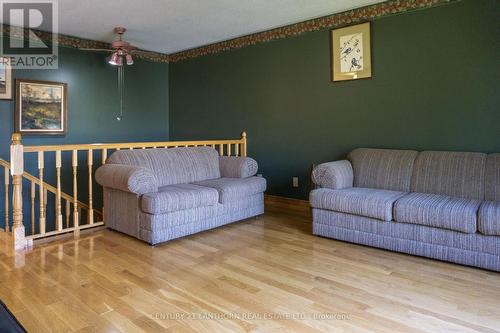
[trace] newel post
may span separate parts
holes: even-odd
[[[22,178],[24,171],[24,157],[23,146],[21,140],[21,133],[14,133],[12,136],[12,141],[10,149],[11,170],[13,190],[13,199],[12,197],[13,213],[12,238],[15,250],[21,249],[26,247],[25,229],[23,223],[22,194]]]
[[[244,130],[241,135],[242,145],[242,156],[245,157],[247,156],[247,135],[245,130]]]

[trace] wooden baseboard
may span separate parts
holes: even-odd
[[[305,200],[269,195],[265,194],[265,203],[266,207],[268,207],[288,210],[301,213],[303,214],[310,215],[310,206],[309,201]]]

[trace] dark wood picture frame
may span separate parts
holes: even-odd
[[[63,136],[67,134],[67,91],[68,91],[66,83],[49,81],[22,79],[16,79],[16,89],[15,112],[15,131],[25,135],[59,135]],[[22,93],[22,84],[37,86],[56,86],[62,88],[62,94],[60,102],[60,129],[55,130],[50,128],[45,129],[41,128],[34,129],[32,128],[23,128],[22,121],[23,113],[26,110],[23,110]]]

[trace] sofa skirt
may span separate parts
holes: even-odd
[[[470,234],[449,230],[441,229],[419,225],[394,222],[387,222],[365,217],[319,209],[313,209],[313,233],[316,235],[369,246],[456,263],[500,272],[500,236],[487,236],[477,233]]]
[[[257,194],[224,204],[219,204],[163,214],[153,215],[145,213],[139,213],[139,231],[138,238],[149,243],[149,244],[154,245],[178,238],[214,228],[234,222],[263,214],[264,212],[264,198],[263,193]]]

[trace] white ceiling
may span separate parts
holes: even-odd
[[[59,0],[59,33],[95,40],[109,42],[114,38],[112,31],[114,26],[125,26],[128,30],[124,38],[142,49],[164,53],[172,53],[265,30],[380,2],[384,0]]]

